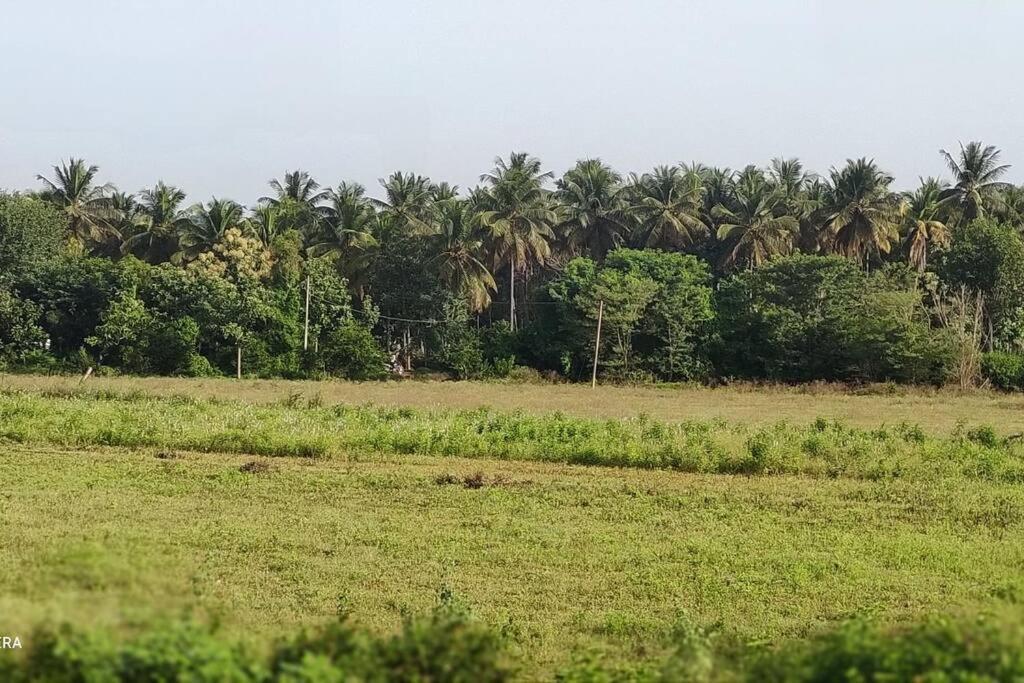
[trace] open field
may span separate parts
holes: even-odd
[[[798,636],[824,624],[867,612],[899,622],[928,613],[996,607],[1024,599],[1024,492],[1017,486],[971,480],[931,482],[688,475],[668,472],[426,457],[349,460],[272,459],[269,472],[242,473],[245,456],[203,453],[163,460],[146,450],[99,449],[84,451],[9,445],[0,450],[0,478],[6,483],[0,502],[0,573],[5,579],[0,598],[5,631],[18,630],[45,619],[121,626],[188,609],[221,620],[230,633],[258,642],[332,618],[340,606],[350,607],[357,621],[381,630],[395,628],[404,613],[428,611],[442,586],[450,587],[480,618],[508,633],[532,677],[566,664],[574,650],[598,650],[619,661],[656,654],[680,615],[748,642]],[[484,474],[482,488],[467,488],[461,479],[478,471]]]
[[[616,418],[646,414],[665,421],[723,419],[731,422],[762,423],[783,420],[805,424],[819,417],[838,419],[855,426],[869,428],[906,422],[937,432],[949,432],[958,422],[991,424],[1004,433],[1024,432],[1024,395],[984,391],[961,392],[951,389],[934,390],[909,386],[868,387],[860,393],[832,385],[773,386],[765,387],[745,385],[712,389],[686,386],[644,387],[601,386],[593,391],[588,385],[570,384],[530,385],[490,382],[448,382],[426,381],[371,382],[204,379],[184,379],[153,377],[92,377],[84,385],[96,391],[137,392],[158,396],[178,395],[234,399],[250,402],[278,402],[297,395],[304,400],[319,399],[326,404],[372,404],[424,408],[477,408],[481,406],[538,413],[558,411],[581,416]],[[78,377],[0,374],[0,389],[45,390],[76,390],[83,387]]]
[[[71,380],[5,377],[0,402],[0,609],[2,630],[24,632],[43,620],[126,630],[185,612],[221,622],[230,635],[261,647],[301,626],[317,626],[350,609],[356,623],[381,632],[395,629],[404,615],[426,613],[442,590],[451,590],[479,619],[506,635],[527,679],[545,678],[585,652],[596,652],[613,664],[641,661],[665,652],[679,620],[718,631],[728,641],[750,644],[795,638],[861,614],[900,624],[934,614],[1010,609],[1024,599],[1024,457],[1020,441],[1001,438],[1017,426],[987,409],[1017,397],[913,393],[902,396],[809,395],[790,391],[599,389],[600,409],[584,388],[407,383],[406,401],[455,406],[473,396],[531,396],[521,416],[492,411],[371,408],[331,404],[398,394],[394,385],[161,380],[101,380],[82,390]],[[807,419],[846,402],[936,401],[971,424],[990,422],[996,429],[953,434],[911,428],[857,429],[831,424],[765,425],[766,417],[684,424],[647,419],[611,420],[541,414],[541,400],[549,390],[549,407],[583,415],[613,409],[616,396],[636,395],[648,407],[686,395],[715,397],[719,411],[746,395],[750,401],[803,400]],[[45,392],[12,390],[34,382],[48,385]],[[180,398],[189,393],[223,397],[211,400]]]

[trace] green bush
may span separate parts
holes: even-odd
[[[321,346],[320,351],[326,372],[333,375],[355,380],[380,379],[387,376],[387,358],[369,330],[364,326],[351,319],[328,334]]]
[[[45,334],[38,323],[41,312],[37,306],[29,301],[24,301],[8,290],[0,287],[0,361],[9,361],[20,362],[29,354],[40,349],[45,338]]]
[[[67,626],[56,629],[39,629],[26,640],[27,651],[0,651],[0,679],[7,683],[117,683],[169,683],[173,681],[193,683],[249,683],[357,681],[383,683],[387,681],[473,683],[501,683],[512,678],[503,642],[495,633],[452,607],[441,606],[426,618],[407,619],[400,633],[387,637],[355,629],[342,620],[311,634],[304,633],[275,647],[267,663],[238,644],[220,637],[213,629],[191,622],[161,624],[126,642],[118,642],[105,633],[76,631]]]
[[[939,618],[905,629],[886,629],[864,621],[854,621],[831,633],[803,642],[796,642],[761,657],[745,673],[745,680],[784,683],[824,683],[834,681],[930,681],[937,683],[1018,681],[1024,679],[1024,632],[1017,626],[986,620],[960,622],[947,618]]]
[[[984,355],[982,361],[983,376],[994,386],[1007,391],[1024,391],[1024,354],[1001,352],[992,352]]]

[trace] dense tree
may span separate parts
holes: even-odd
[[[0,285],[5,280],[16,279],[24,275],[39,263],[55,256],[60,252],[65,239],[66,223],[65,217],[54,206],[33,196],[0,194]]]
[[[130,372],[189,374],[233,372],[240,350],[245,374],[281,376],[376,375],[387,357],[409,370],[418,365],[460,377],[507,376],[516,362],[578,378],[590,375],[597,312],[604,304],[606,335],[600,370],[605,377],[678,380],[733,376],[794,380],[810,379],[940,381],[954,353],[964,357],[965,345],[943,312],[954,298],[982,302],[983,339],[995,349],[1024,349],[1024,189],[1006,184],[998,149],[971,142],[947,158],[953,182],[928,178],[913,192],[895,193],[892,178],[867,159],[851,160],[823,178],[806,171],[799,160],[780,158],[735,170],[689,163],[624,177],[598,159],[582,159],[557,179],[524,152],[502,159],[463,197],[455,186],[403,171],[387,177],[376,200],[350,182],[325,190],[304,171],[288,171],[253,208],[217,199],[184,210],[185,193],[162,182],[133,196],[96,183],[96,168],[77,160],[58,166],[42,193],[0,196],[0,316],[6,361],[55,368],[80,368],[100,361]],[[310,345],[304,347],[305,277],[310,283]],[[365,375],[348,365],[347,355],[364,358]]]

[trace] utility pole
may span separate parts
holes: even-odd
[[[242,379],[242,349],[240,341],[236,348],[236,376],[238,380]]]
[[[598,361],[600,346],[601,331],[603,314],[603,300],[599,302],[599,308],[596,335],[593,367],[592,374],[592,388],[596,388],[597,377]]]
[[[307,273],[306,282],[305,305],[304,341],[303,344],[304,351],[308,351],[309,333],[309,318],[310,296],[310,277]]]

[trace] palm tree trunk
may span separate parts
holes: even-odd
[[[515,282],[515,270],[516,264],[514,251],[510,257],[510,310],[509,314],[510,330],[514,332],[516,329],[516,315],[515,292],[514,288]]]

